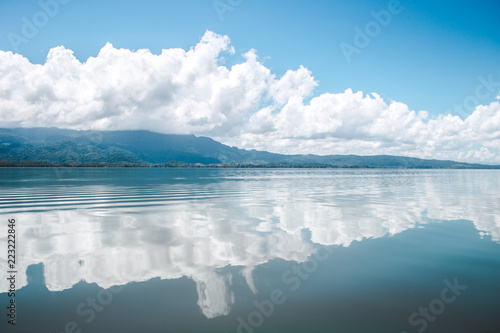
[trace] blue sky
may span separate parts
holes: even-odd
[[[423,110],[429,113],[429,120],[452,114],[460,116],[464,120],[479,105],[488,105],[496,101],[500,88],[500,1],[420,1],[400,0],[385,1],[373,0],[346,1],[234,0],[147,1],[75,0],[33,0],[13,1],[1,0],[0,5],[0,50],[18,52],[34,64],[44,64],[50,49],[61,46],[73,51],[76,58],[83,64],[89,57],[96,57],[107,42],[117,49],[149,49],[154,54],[160,54],[162,49],[181,48],[186,51],[198,44],[207,31],[230,38],[235,54],[224,54],[226,68],[245,62],[243,54],[255,48],[260,63],[279,78],[289,70],[298,71],[303,65],[316,80],[313,93],[302,94],[306,104],[313,98],[329,93],[342,94],[348,89],[365,94],[376,93],[388,105],[394,101],[403,103],[416,112]],[[45,19],[39,15],[48,5],[50,18],[41,24],[37,32],[17,45],[12,42],[14,35],[22,37],[26,24]],[[378,24],[378,30],[371,33],[368,45],[355,44],[356,29],[365,30]],[[376,22],[373,13],[387,12],[391,5],[398,9],[390,15],[390,23],[382,25]],[[341,46],[348,44],[357,48],[358,52],[350,55],[348,60]],[[482,94],[477,94],[478,86],[493,82],[494,90],[482,87]],[[226,141],[245,146],[244,141]],[[498,157],[496,147],[489,152]],[[57,1],[59,8],[54,9],[53,4]],[[256,144],[256,148],[271,148]]]
[[[433,114],[443,113],[472,93],[480,75],[500,78],[500,19],[500,2],[493,1],[401,1],[402,12],[392,16],[391,23],[380,32],[360,54],[354,54],[349,65],[338,45],[343,42],[353,44],[355,26],[363,28],[373,19],[369,12],[387,9],[388,1],[331,1],[249,0],[237,1],[221,0],[234,9],[224,11],[221,20],[211,0],[169,1],[146,1],[72,0],[60,7],[57,15],[28,42],[19,46],[18,51],[33,62],[43,63],[50,48],[61,45],[73,50],[79,60],[84,61],[90,56],[95,56],[107,41],[116,47],[133,49],[146,48],[157,54],[162,48],[180,47],[186,49],[196,44],[207,29],[230,37],[236,50],[235,63],[239,60],[236,56],[254,48],[273,72],[281,75],[288,69],[295,69],[302,65],[311,71],[320,84],[315,92],[341,92],[347,88],[378,93],[385,98],[404,102],[416,110],[425,110]],[[30,18],[41,9],[38,1],[24,0],[20,1],[1,1],[0,6],[0,50],[14,50],[7,36],[8,32],[20,33],[23,25],[22,17]],[[494,99],[493,94],[489,100],[480,101],[486,103]]]

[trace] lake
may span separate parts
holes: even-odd
[[[500,171],[491,170],[282,169],[29,168],[2,168],[0,172],[0,217],[4,226],[0,232],[0,260],[3,277],[0,281],[0,332],[218,332],[222,333],[337,332],[448,332],[489,333],[500,332]],[[15,265],[10,270],[8,259],[8,233],[15,233]],[[9,324],[9,314],[15,314],[15,325]],[[14,283],[15,296],[8,296]]]

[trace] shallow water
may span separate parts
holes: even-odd
[[[0,279],[2,312],[0,331],[25,332],[418,332],[500,332],[500,172],[493,170],[346,170],[324,169],[22,169],[0,169],[0,219],[16,219],[16,326],[7,323],[9,280]],[[3,272],[7,276],[7,230],[6,226],[0,235],[0,262]]]

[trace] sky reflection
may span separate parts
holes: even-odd
[[[61,291],[71,288],[81,280],[106,288],[144,281],[157,277],[164,279],[191,278],[196,284],[198,305],[205,316],[211,318],[229,314],[235,298],[232,288],[233,274],[222,268],[237,266],[251,292],[257,293],[252,273],[256,267],[275,259],[301,263],[311,256],[319,245],[348,247],[355,241],[391,236],[429,223],[453,220],[470,220],[481,235],[495,242],[500,242],[500,224],[499,179],[495,171],[472,171],[450,170],[441,171],[301,170],[120,170],[120,178],[112,173],[118,170],[76,170],[67,170],[63,176],[48,170],[33,170],[12,182],[8,170],[0,170],[1,188],[0,214],[18,220],[18,289],[27,285],[27,266],[43,263],[46,288],[51,291]],[[6,254],[1,252],[0,265],[6,264]],[[7,281],[1,280],[0,289],[7,290]],[[44,186],[40,186],[40,178],[45,180]]]

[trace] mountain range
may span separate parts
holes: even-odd
[[[210,138],[187,135],[161,134],[143,130],[127,131],[117,131],[75,130],[51,128],[16,128],[12,129],[0,129],[0,166],[25,166],[29,165],[42,166],[62,165],[68,166],[223,166],[270,167],[358,167],[393,168],[500,168],[500,166],[495,166],[440,160],[431,160],[399,156],[378,155],[374,156],[342,155],[286,155],[254,150],[247,150],[225,145]]]

